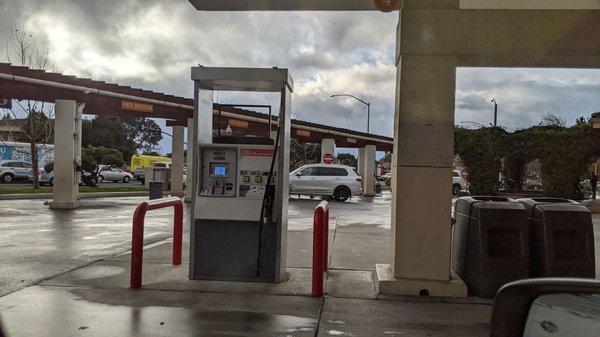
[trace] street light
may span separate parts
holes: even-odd
[[[366,105],[367,107],[368,112],[367,125],[367,133],[370,133],[370,102],[367,102],[353,95],[347,94],[335,94],[330,96],[333,98],[336,97],[349,97],[353,98]]]
[[[141,130],[144,131],[144,130],[155,131],[161,132],[161,133],[166,135],[172,138],[173,138],[173,135],[164,131],[161,128],[157,129],[145,126],[141,126]],[[184,141],[183,143],[187,146],[188,145],[187,142]]]
[[[493,104],[494,102],[494,124],[493,122],[494,127],[497,127],[497,116],[498,106],[497,102],[495,98],[494,97],[491,101]]]

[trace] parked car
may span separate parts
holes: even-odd
[[[376,180],[383,181],[387,181],[387,180],[392,178],[392,172],[388,172],[383,175],[377,178],[379,179]]]
[[[39,179],[39,184],[43,186],[44,185],[49,185],[49,186],[53,185],[54,172],[52,171],[48,172],[44,171],[40,174]]]
[[[50,172],[43,171],[39,176],[39,184],[42,186],[49,185],[47,186],[52,186],[53,184],[54,175],[54,171],[50,171]],[[92,173],[85,171],[82,173],[82,178],[79,184],[80,185],[84,185],[85,183],[83,179],[84,178],[83,176],[87,177],[91,177]],[[93,179],[91,179],[91,182],[95,185],[97,182]]]
[[[454,195],[458,195],[460,191],[465,190],[467,188],[465,179],[462,177],[461,172],[460,170],[453,170],[453,174],[452,193]]]
[[[133,175],[130,173],[119,168],[114,166],[104,165],[99,165],[98,170],[98,183],[105,181],[119,182],[128,183],[133,179]]]
[[[523,181],[522,186],[523,190],[536,190],[534,191],[542,190],[543,186],[541,182],[531,179],[528,178]]]
[[[360,195],[362,191],[361,183],[362,179],[352,167],[343,165],[312,164],[303,166],[291,172],[289,178],[290,194],[295,195],[309,195],[330,196],[338,201],[345,201],[355,195]]]
[[[31,163],[25,161],[15,160],[8,160],[6,161],[0,161],[0,180],[4,183],[11,183],[15,181],[21,180],[26,181],[33,181],[32,168]]]

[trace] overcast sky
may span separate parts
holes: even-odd
[[[108,0],[98,1],[54,0],[0,0],[0,47],[4,48],[11,26],[21,25],[29,29],[48,51],[57,71],[184,96],[192,98],[191,66],[198,64],[209,66],[285,67],[291,69],[297,87],[292,100],[294,118],[364,131],[366,127],[366,110],[363,105],[348,99],[331,99],[330,95],[336,93],[354,94],[372,103],[371,132],[392,137],[396,70],[394,66],[395,34],[398,15],[369,12],[223,13],[196,12],[187,0]],[[495,97],[499,104],[499,123],[510,130],[538,123],[545,113],[554,113],[569,122],[600,110],[600,70],[458,69],[456,104],[456,123],[472,121],[489,125],[493,119],[493,104],[489,101]],[[218,101],[222,103],[241,103],[241,98],[230,94],[218,93]],[[163,152],[169,152],[169,139],[162,142]],[[260,97],[250,97],[251,103],[260,103]]]

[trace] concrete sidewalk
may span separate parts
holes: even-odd
[[[119,254],[51,278],[39,284],[0,298],[0,312],[10,336],[406,336],[488,336],[492,301],[476,299],[436,299],[424,297],[403,297],[377,296],[373,276],[374,264],[389,261],[389,198],[354,200],[348,203],[332,205],[330,235],[330,270],[327,275],[324,298],[310,298],[311,281],[312,219],[310,211],[317,201],[305,200],[292,200],[288,238],[288,279],[280,284],[268,284],[188,280],[188,235],[184,234],[184,264],[176,267],[170,265],[171,243],[169,239],[145,247],[142,290],[128,290],[130,253]]]

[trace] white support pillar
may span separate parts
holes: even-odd
[[[321,148],[322,151],[321,156],[321,162],[323,162],[323,159],[326,154],[331,154],[335,159],[335,140],[333,139],[322,139],[322,143]]]
[[[74,209],[78,207],[78,178],[76,172],[77,158],[78,152],[76,149],[79,144],[77,132],[79,128],[77,118],[77,102],[70,100],[55,100],[55,119],[54,142],[55,146],[54,157],[53,200],[50,204],[50,208],[55,209]]]
[[[194,122],[193,118],[188,118],[187,135],[187,151],[186,162],[187,167],[185,197],[185,202],[191,202],[192,194],[192,184],[193,178],[192,180],[193,168],[193,149],[195,129],[194,128]]]
[[[364,148],[363,165],[364,171],[364,175],[362,175],[363,183],[363,196],[368,197],[375,197],[375,172],[376,168],[375,164],[376,154],[376,147],[373,145],[368,145]]]
[[[183,196],[183,177],[184,155],[184,126],[173,126],[172,151],[171,179],[171,191],[172,195],[177,196]]]
[[[412,35],[428,34],[431,26],[425,22],[418,21],[420,13],[441,12],[445,13],[458,10],[459,0],[445,0],[439,3],[411,1],[405,1],[400,14],[397,42],[399,49],[397,61],[397,95],[395,123],[395,141],[393,155],[396,164],[392,186],[391,265],[377,265],[378,290],[382,293],[394,293],[398,294],[467,297],[467,288],[462,280],[451,276],[450,267],[451,235],[451,208],[452,198],[450,188],[452,167],[456,66],[456,56],[434,53],[428,50],[410,50],[409,40]]]
[[[365,157],[365,150],[364,148],[360,148],[358,149],[357,166],[357,171],[359,175],[363,178],[364,178],[365,173],[364,165]],[[361,183],[364,192],[364,179],[363,179]]]

